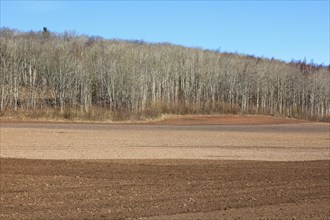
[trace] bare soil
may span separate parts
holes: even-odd
[[[329,161],[289,162],[236,161],[204,160],[118,160],[96,161],[42,160],[14,159],[7,159],[1,158],[1,196],[0,219],[122,219],[126,218],[177,219],[282,219],[330,219],[329,206]]]
[[[0,219],[124,219],[128,218],[167,219],[330,219],[330,190],[329,186],[330,174],[329,123],[314,123],[298,120],[251,116],[221,116],[186,116],[157,122],[133,124],[26,122],[1,121],[0,134],[0,184]]]
[[[300,119],[286,118],[268,116],[250,115],[220,115],[222,116],[216,115],[184,115],[182,116],[174,116],[166,117],[162,120],[149,123],[151,124],[174,125],[254,125],[277,124],[284,124],[305,123],[310,121]]]
[[[153,122],[149,124],[106,124],[70,123],[45,123],[23,122],[8,123],[2,122],[0,127],[1,137],[1,148],[0,157],[39,159],[206,159],[249,160],[281,161],[324,160],[329,159],[329,123],[313,123],[297,120],[267,117],[245,116],[233,116],[231,121],[229,116],[215,117],[202,117],[178,117],[177,120],[167,119],[161,122]],[[218,121],[223,121],[218,124],[212,124]],[[239,118],[242,124],[237,124]]]

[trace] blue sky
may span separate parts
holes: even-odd
[[[221,49],[221,51],[234,52],[279,59],[287,61],[306,59],[315,63],[329,65],[329,28],[329,0],[319,1],[314,0],[310,1],[85,1],[25,1],[1,0],[1,27],[7,27],[25,31],[40,31],[45,25],[50,31],[59,32],[75,30],[77,34],[84,34],[103,37],[109,39],[116,39],[143,40],[149,42],[167,42],[192,47],[199,47],[205,49]]]

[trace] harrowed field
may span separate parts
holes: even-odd
[[[195,117],[191,116],[149,123],[125,124],[90,123],[28,122],[1,121],[1,150],[0,154],[1,168],[1,200],[0,219],[65,218],[109,219],[128,218],[176,219],[263,218],[296,218],[325,219],[330,217],[329,206],[329,124],[268,117],[242,116]]]

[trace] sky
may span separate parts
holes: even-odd
[[[99,36],[108,39],[141,40],[152,43],[164,42],[191,47],[253,55],[260,57],[273,58],[287,61],[296,60],[305,60],[318,64],[329,65],[330,61],[329,55],[330,51],[329,40],[329,4],[330,0],[319,1],[315,0],[287,1],[282,0],[272,1],[268,0],[250,1],[154,1],[90,1],[86,0],[80,1],[30,1],[1,0],[0,26],[25,31],[41,31],[45,26],[52,32],[62,33],[66,31],[74,31],[78,34],[93,36]]]

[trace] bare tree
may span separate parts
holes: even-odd
[[[45,108],[58,109],[61,113],[66,109],[80,109],[85,113],[90,112],[91,107],[104,109],[113,113],[126,113],[128,118],[137,115],[150,114],[154,116],[163,113],[252,113],[304,118],[311,118],[329,120],[330,111],[329,90],[330,68],[302,61],[288,63],[249,56],[183,47],[167,44],[148,44],[144,42],[135,42],[107,40],[97,37],[78,36],[74,33],[54,34],[48,31],[23,33],[7,29],[0,29],[0,108],[1,112],[12,110],[40,109]]]

